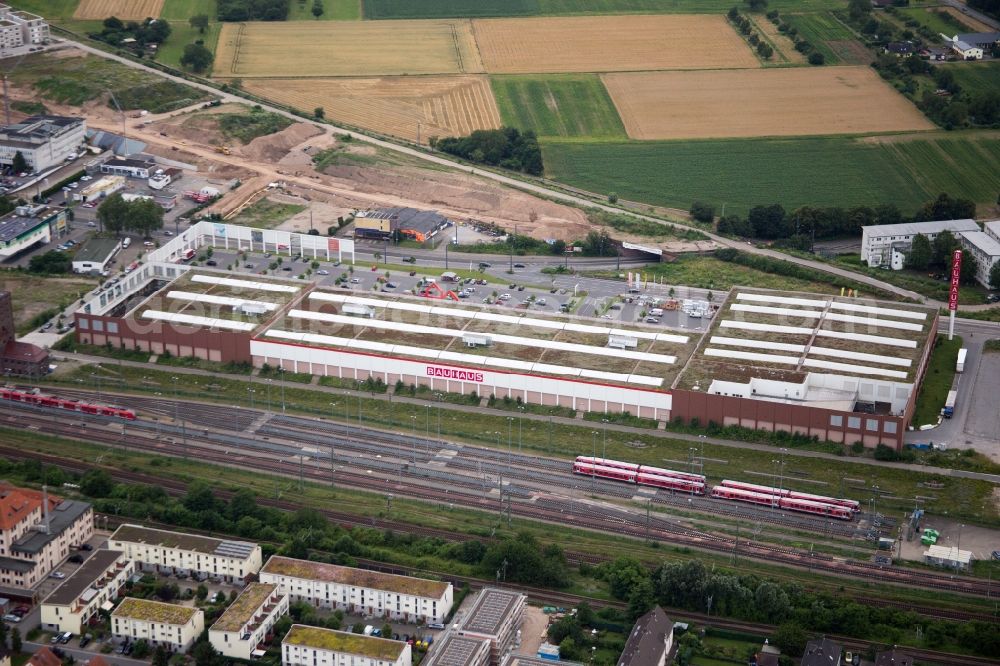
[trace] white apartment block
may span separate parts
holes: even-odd
[[[458,628],[458,636],[489,640],[491,645],[491,663],[496,666],[502,662],[506,654],[513,649],[522,621],[527,599],[525,595],[517,592],[495,588],[484,588],[478,594],[471,608],[462,619]]]
[[[984,224],[984,231],[974,231],[961,233],[958,238],[963,250],[975,258],[977,267],[976,280],[985,287],[990,288],[989,279],[990,273],[993,267],[1000,259],[1000,220],[990,221]]]
[[[404,642],[321,628],[293,625],[282,642],[282,666],[411,666],[412,660],[411,646]]]
[[[184,652],[193,644],[204,630],[204,611],[193,607],[135,598],[126,598],[111,614],[111,631],[115,638],[136,641],[144,639],[152,646],[163,646],[171,652]]]
[[[41,581],[79,545],[93,537],[93,512],[90,504],[73,500],[64,500],[51,496],[45,497],[38,491],[0,484],[0,586],[27,589]]]
[[[245,660],[265,655],[263,646],[276,622],[289,612],[289,603],[287,595],[280,593],[277,585],[264,583],[250,583],[210,628],[208,636],[211,644],[219,653],[226,657]]]
[[[21,153],[30,169],[37,172],[63,163],[66,158],[85,143],[86,124],[83,118],[39,115],[29,117],[20,122],[0,128],[0,165],[11,165],[17,152]]]
[[[15,10],[4,4],[0,4],[0,50],[15,48],[27,45],[33,45],[44,44],[49,40],[50,34],[49,26],[43,18],[28,12]]]
[[[902,270],[905,254],[912,245],[913,240],[918,233],[933,242],[937,235],[946,230],[951,232],[957,237],[962,232],[980,231],[978,224],[972,219],[906,223],[890,225],[863,226],[861,261],[871,267],[888,266],[895,270]]]
[[[126,582],[136,571],[135,563],[122,552],[114,550],[97,550],[71,575],[41,603],[41,625],[42,629],[80,634],[83,627],[102,610],[111,610],[114,600],[118,598]]]
[[[272,556],[260,572],[260,582],[276,584],[281,592],[294,601],[305,601],[319,608],[338,608],[346,612],[398,619],[409,622],[443,622],[453,603],[453,586],[449,583],[419,578],[381,573],[362,569],[276,556]]]
[[[148,528],[132,524],[124,524],[109,538],[108,547],[123,551],[142,566],[143,570],[173,573],[185,573],[197,578],[212,578],[242,585],[247,577],[258,572],[263,562],[260,545],[248,542],[224,540],[201,536]]]

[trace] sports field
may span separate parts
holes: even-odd
[[[501,76],[491,77],[492,86],[504,125],[534,131],[540,136],[607,138],[625,138],[625,131],[618,114],[600,78],[593,74],[538,76]]]
[[[125,20],[141,20],[149,17],[158,18],[165,0],[81,0],[73,15],[74,19],[87,20],[102,20],[112,16]]]
[[[813,67],[697,72],[647,72],[606,74],[603,79],[631,138],[644,140],[875,133],[933,129],[934,125],[911,103],[882,81],[869,67]]]
[[[419,123],[420,141],[425,144],[430,136],[465,135],[476,129],[491,129],[500,127],[500,117],[486,76],[455,75],[447,76],[311,79],[257,79],[244,81],[246,91],[302,109],[324,108],[326,118],[359,127],[416,141]]]
[[[627,16],[529,18],[473,20],[472,26],[486,72],[497,74],[599,72],[672,69],[747,68],[759,66],[759,62],[747,46],[721,15]]]
[[[267,77],[284,78],[302,76],[344,76],[465,73],[478,73],[484,71],[468,20],[436,20],[430,21],[355,22],[320,21],[227,23],[223,25],[215,60],[214,75],[220,77]]]
[[[654,204],[688,208],[695,200],[711,201],[733,213],[745,213],[751,206],[780,202],[788,211],[800,206],[841,206],[894,204],[911,214],[919,204],[944,192],[981,203],[993,203],[1000,188],[1000,138],[981,138],[980,133],[937,133],[914,139],[885,141],[844,137],[789,139],[745,139],[657,142],[616,142],[588,143],[551,140],[542,141],[547,177],[599,193],[615,191],[622,198]],[[976,164],[976,169],[955,169],[955,164]]]
[[[604,15],[633,13],[665,13],[682,14],[705,13],[724,14],[734,4],[733,0],[362,0],[365,19],[378,19],[464,17],[489,17],[600,14]],[[844,7],[844,3],[839,0],[770,0],[768,8],[783,11],[817,11]]]

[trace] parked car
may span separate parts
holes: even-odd
[[[79,648],[85,648],[92,640],[92,635],[88,633],[81,637],[79,643]]]
[[[22,618],[12,613],[4,615],[2,619],[7,622],[16,623],[20,622]]]
[[[327,276],[330,274],[328,270],[322,269],[316,271],[316,274],[319,275],[323,276]]]
[[[425,626],[430,629],[441,630],[445,629],[445,625],[441,623],[429,623]]]
[[[83,556],[79,554],[72,554],[67,560],[72,563],[79,564],[83,562],[84,560]]]
[[[91,551],[93,550],[93,546],[88,543],[84,543],[79,546],[79,550],[86,551]]]
[[[155,243],[151,241],[146,241],[142,244],[146,247],[155,247]]]
[[[516,263],[512,266],[515,268],[525,268],[525,264],[521,263]]]
[[[66,578],[66,574],[63,573],[58,571],[54,571],[56,572],[52,572],[49,576],[50,578],[57,579],[61,580]]]
[[[206,263],[207,266],[217,266],[217,262],[214,260],[207,260]]]

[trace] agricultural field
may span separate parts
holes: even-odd
[[[603,79],[631,138],[643,140],[871,133],[934,129],[934,125],[911,103],[882,81],[870,68],[854,67],[777,68],[753,70],[721,70],[706,72],[646,72],[605,74]]]
[[[796,29],[799,35],[812,44],[816,50],[824,55],[827,64],[868,64],[872,59],[871,55],[856,39],[852,31],[835,17],[831,11],[807,14],[782,14],[781,19]]]
[[[220,77],[374,76],[461,73],[478,73],[483,71],[470,21],[452,21],[334,22],[254,22],[242,24],[227,23],[223,25],[215,60],[214,75]]]
[[[540,76],[491,76],[491,84],[504,125],[534,131],[539,136],[606,138],[625,138],[624,127],[603,83],[597,75],[591,74]]]
[[[486,77],[470,75],[442,76],[319,79],[253,79],[244,81],[243,87],[248,91],[299,108],[311,110],[323,106],[327,118],[351,125],[416,141],[418,130],[423,144],[432,136],[451,136],[467,134],[476,129],[491,129],[500,127],[500,116]]]
[[[149,17],[158,18],[165,0],[80,0],[79,4],[73,15],[74,19],[85,20],[102,20],[109,17],[114,16],[123,20],[141,20]]]
[[[958,83],[967,91],[977,91],[1000,90],[1000,61],[982,61],[978,62],[965,62],[948,65],[948,69],[953,73]]]
[[[839,206],[894,204],[906,213],[912,213],[919,205],[945,191],[987,206],[993,204],[1000,189],[1000,137],[983,137],[978,133],[936,133],[883,141],[845,137],[781,139],[742,139],[662,142],[614,142],[588,143],[542,140],[547,177],[598,193],[614,191],[623,199],[687,209],[697,199],[725,206],[728,213],[745,213],[751,206],[779,202],[788,210],[804,205]],[[976,164],[974,169],[958,170],[955,164]]]
[[[42,16],[49,20],[67,20],[72,18],[75,11],[80,0],[16,0],[13,4],[18,9],[34,13]]]
[[[650,13],[692,14],[703,13],[724,14],[734,4],[732,0],[419,0],[362,0],[364,17],[368,19],[435,18],[452,17],[506,17],[513,16],[641,14]],[[781,11],[819,11],[844,7],[844,3],[839,0],[770,0],[767,7]]]
[[[362,15],[361,0],[323,0],[324,13],[317,19],[323,21],[343,21],[360,20]],[[291,0],[288,17],[288,21],[312,21],[317,20],[312,13],[312,2],[308,0]]]
[[[953,35],[957,33],[974,31],[971,25],[972,21],[958,12],[954,13],[946,12],[942,7],[932,7],[924,8],[911,7],[898,9],[901,19],[915,19],[930,30],[937,34]]]
[[[756,15],[750,17],[763,39],[773,47],[774,54],[769,64],[783,64],[804,65],[807,61],[806,55],[796,50],[794,42],[788,35],[781,33],[777,26],[764,16]]]
[[[163,8],[160,13],[160,17],[172,22],[182,22],[186,23],[190,17],[199,14],[204,14],[209,16],[213,22],[216,17],[216,0],[163,0]],[[175,31],[177,26],[173,25]]]
[[[644,16],[568,17],[517,19],[486,19],[472,21],[472,29],[486,72],[494,74],[597,72],[672,69],[748,68],[759,67],[758,59],[722,16],[693,15],[689,16]],[[691,39],[691,35],[711,35],[711,39]]]

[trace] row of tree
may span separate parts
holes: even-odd
[[[762,205],[751,208],[746,217],[727,215],[719,220],[717,227],[718,233],[758,239],[786,241],[786,245],[810,250],[812,240],[861,236],[863,226],[900,223],[908,221],[922,221],[975,218],[976,207],[974,202],[943,193],[935,199],[922,204],[913,216],[904,216],[895,205],[885,204],[874,207],[858,206],[852,208],[803,206],[789,213],[779,204]],[[709,208],[707,204],[699,203],[692,207],[693,216],[697,207],[698,219],[704,219]]]
[[[254,20],[269,21],[282,21],[287,19],[290,6],[289,0],[217,0],[217,16],[219,21],[238,22]]]
[[[764,59],[770,59],[773,55],[773,48],[765,41],[761,39],[757,33],[753,31],[753,24],[751,20],[740,14],[738,7],[732,7],[727,16],[741,34],[744,35],[751,46],[755,47],[759,55]]]
[[[520,131],[510,126],[494,130],[477,130],[463,137],[430,138],[430,144],[432,148],[478,163],[494,166],[534,175],[541,175],[543,171],[542,154],[534,131]]]
[[[164,209],[151,199],[140,199],[132,201],[126,201],[120,193],[115,193],[105,199],[97,208],[96,217],[100,226],[99,230],[119,234],[123,232],[133,232],[148,237],[153,231],[163,228]]]
[[[946,271],[950,270],[953,252],[961,247],[958,241],[950,231],[945,231],[938,234],[932,242],[924,234],[918,234],[914,237],[911,248],[906,256],[906,268],[918,271],[924,271],[930,268],[934,268]],[[978,261],[971,253],[963,252],[960,276],[961,284],[975,284],[978,270]],[[993,289],[1000,289],[1000,262],[996,262],[992,267],[988,276],[989,286]]]
[[[171,33],[170,23],[164,20],[148,18],[141,22],[131,21],[125,22],[113,16],[103,20],[101,32],[89,34],[94,39],[116,46],[125,46],[125,39],[134,39],[127,45],[140,50],[148,44],[161,44],[168,38]]]

